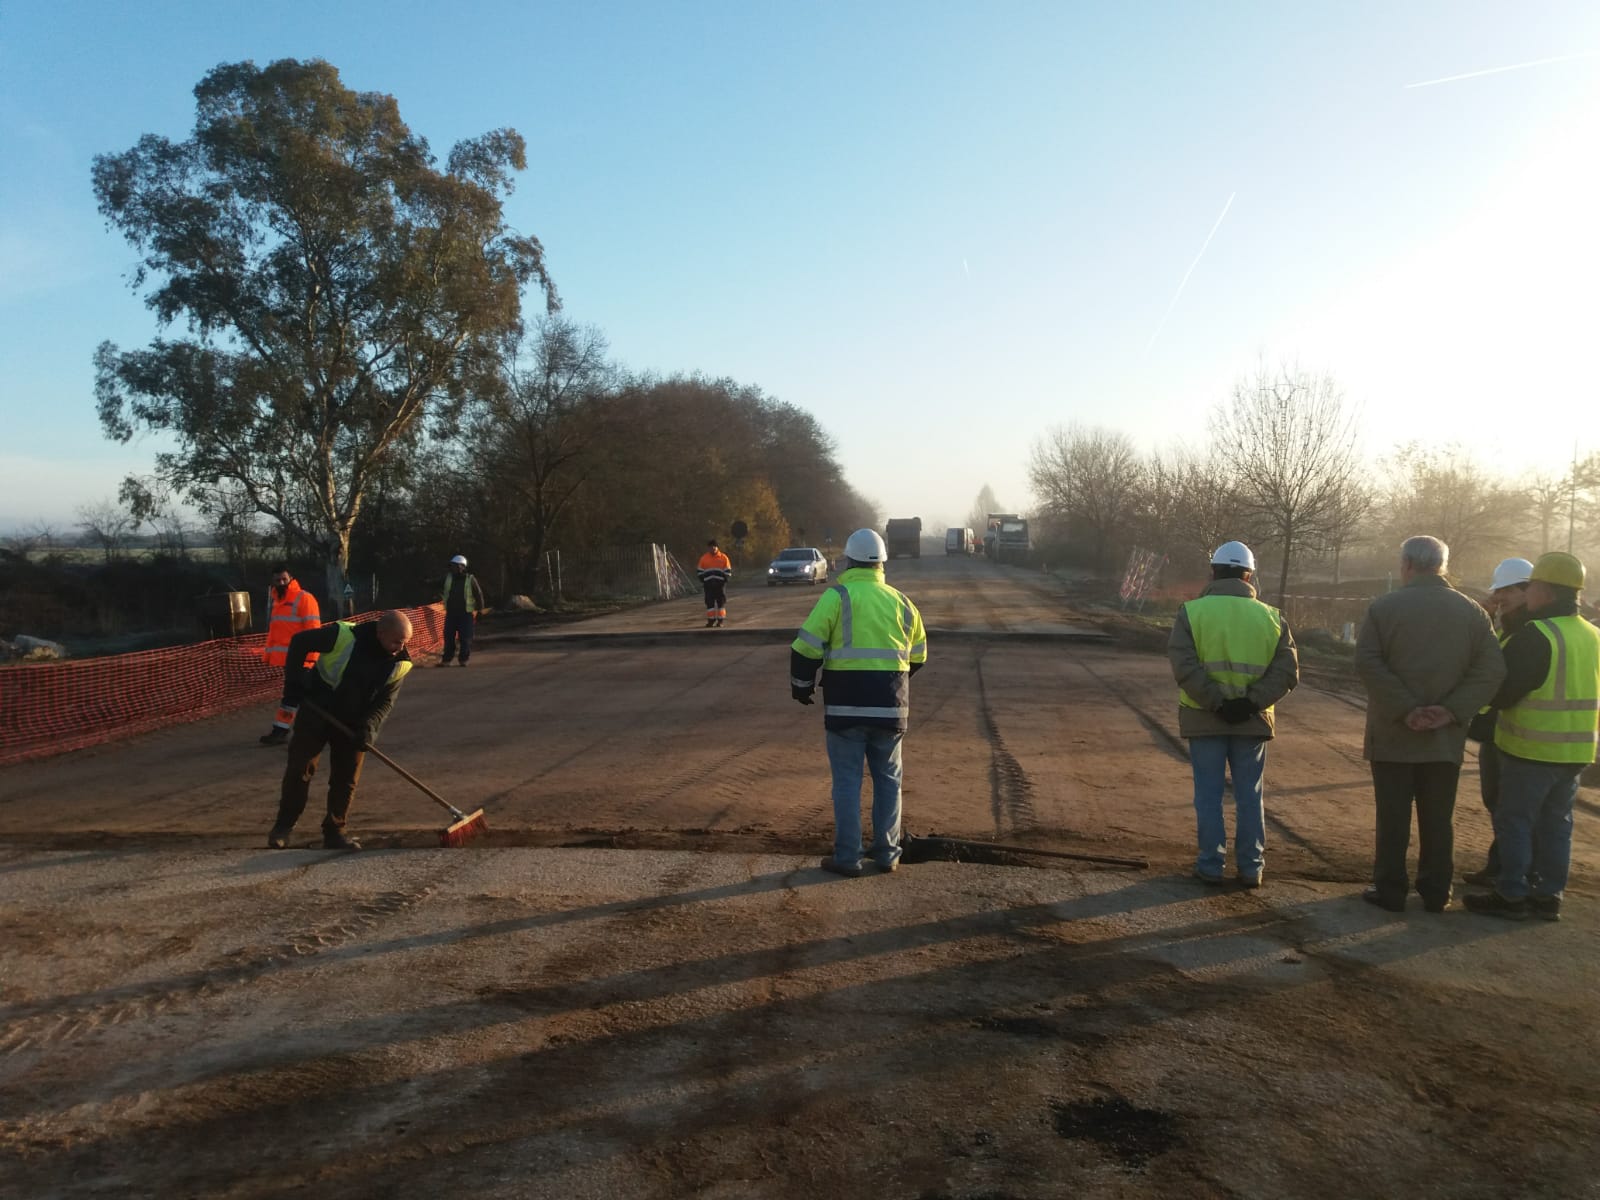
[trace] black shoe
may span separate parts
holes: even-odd
[[[260,737],[259,741],[261,745],[269,746],[286,744],[289,737],[289,730],[275,725],[267,734]]]
[[[1561,917],[1561,906],[1562,898],[1558,896],[1542,896],[1530,895],[1527,899],[1527,906],[1530,914],[1541,919],[1549,921],[1559,921]]]
[[[896,858],[886,863],[880,861],[875,863],[878,870],[883,873],[893,873],[897,871],[900,864],[900,859]]]
[[[459,666],[463,667],[467,666],[467,660],[464,658],[460,660]]]
[[[1463,873],[1462,881],[1470,885],[1480,887],[1491,887],[1498,878],[1498,872],[1486,869]]]
[[[268,848],[277,849],[287,848],[288,839],[292,831],[292,826],[275,825],[269,833],[267,842]]]
[[[830,856],[822,859],[819,865],[825,870],[835,874],[850,878],[857,878],[863,875],[865,868],[858,862],[852,865],[841,863]]]
[[[716,622],[716,626],[720,627],[724,626],[725,622],[725,618],[718,618]]]
[[[1526,919],[1529,913],[1529,904],[1525,898],[1510,899],[1503,896],[1496,890],[1485,893],[1469,893],[1463,899],[1466,908],[1473,913],[1521,922]]]
[[[709,628],[713,627],[716,623],[714,617],[706,620],[705,628]]]
[[[345,835],[342,831],[334,829],[323,829],[323,848],[328,850],[359,851],[362,847],[358,841]]]
[[[1430,900],[1424,897],[1424,908],[1426,912],[1433,914],[1443,913],[1447,908],[1449,901],[1448,897],[1442,900]]]
[[[1225,886],[1226,880],[1221,875],[1215,876],[1204,873],[1197,868],[1192,871],[1192,877],[1209,886],[1218,887]]]
[[[1405,912],[1405,902],[1404,898],[1397,900],[1390,899],[1376,887],[1369,887],[1363,891],[1361,896],[1362,900],[1390,912],[1401,913]]]
[[[1240,873],[1237,877],[1237,882],[1240,887],[1246,890],[1252,890],[1259,889],[1262,884],[1262,876],[1258,874],[1253,875]]]
[[[442,659],[437,665],[442,668],[447,667],[453,664],[453,660],[449,659]]]

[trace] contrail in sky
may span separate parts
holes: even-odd
[[[1237,193],[1233,192],[1229,197],[1198,253],[1183,277],[1168,307],[1156,329],[1153,333],[1146,348],[1146,354],[1152,349],[1169,316],[1182,294],[1190,277],[1206,251],[1212,239],[1225,218]]]
[[[1468,79],[1590,57],[1594,57],[1595,51],[1586,51],[1577,53],[1552,57],[1516,64],[1487,69],[1404,85],[1403,90],[1419,88]]]
[[[963,258],[962,260],[964,272],[969,279],[970,277],[970,268],[969,270],[967,259]]]

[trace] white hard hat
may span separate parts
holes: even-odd
[[[1249,547],[1240,541],[1229,541],[1218,547],[1209,561],[1214,565],[1225,565],[1245,568],[1253,572],[1256,567],[1254,556]]]
[[[1527,559],[1513,557],[1503,560],[1494,569],[1489,590],[1494,591],[1529,582],[1535,565]]]
[[[882,537],[874,529],[862,528],[849,535],[844,548],[846,557],[857,562],[868,563],[883,563],[888,557],[886,545]]]
[[[452,565],[460,565],[465,566],[469,563],[465,556],[457,554],[450,561]]]

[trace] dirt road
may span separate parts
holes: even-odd
[[[1212,893],[1185,879],[1193,833],[1188,774],[1164,658],[1107,644],[1038,577],[963,559],[897,560],[891,577],[924,607],[931,663],[916,679],[907,760],[908,829],[1150,859],[1149,871],[1040,870],[929,863],[853,882],[814,869],[831,827],[819,713],[788,700],[786,643],[816,591],[736,587],[726,630],[704,630],[693,598],[528,637],[485,637],[470,667],[417,671],[385,732],[384,747],[460,805],[486,808],[493,834],[466,851],[427,850],[438,810],[372,762],[352,822],[372,848],[360,856],[261,850],[283,757],[253,744],[269,714],[243,713],[0,773],[0,1191],[24,1195],[382,1195],[1050,1197],[1064,1195],[1597,1195],[1595,961],[1596,797],[1585,790],[1566,922],[1514,927],[1463,914],[1387,916],[1354,899],[1369,863],[1371,814],[1357,706],[1304,686],[1284,706],[1269,764],[1268,888]],[[1470,758],[1458,811],[1458,859],[1475,866],[1488,838]],[[314,845],[314,810],[298,840]]]

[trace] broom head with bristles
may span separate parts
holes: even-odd
[[[483,810],[479,809],[455,822],[439,833],[440,843],[443,847],[459,847],[469,840],[486,832],[487,828]]]

